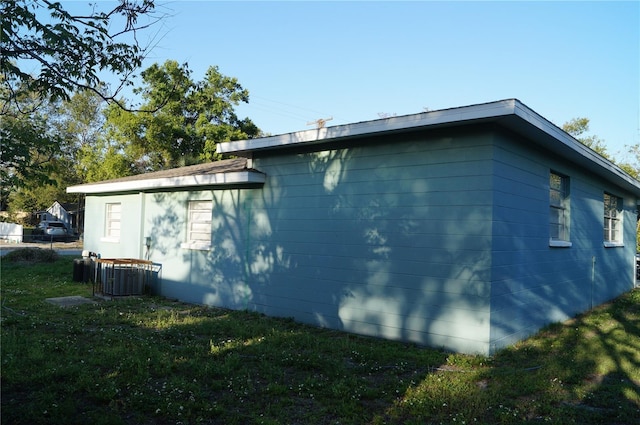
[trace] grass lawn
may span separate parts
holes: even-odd
[[[548,326],[535,336],[491,357],[462,355],[305,326],[286,319],[276,319],[249,312],[240,312],[185,304],[155,297],[136,297],[63,308],[45,302],[45,298],[76,295],[91,297],[91,287],[72,281],[72,258],[61,258],[52,263],[13,263],[3,258],[1,266],[1,424],[438,424],[493,424],[538,423],[569,424],[637,424],[640,417],[640,290],[635,290],[602,307],[567,322]]]

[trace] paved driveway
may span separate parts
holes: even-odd
[[[82,253],[82,243],[77,241],[71,242],[43,242],[21,243],[11,243],[4,241],[0,241],[0,257],[11,251],[16,249],[28,247],[32,247],[46,249],[52,249],[61,255],[68,255],[81,257]]]

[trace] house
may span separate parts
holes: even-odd
[[[46,211],[39,211],[35,213],[36,217],[39,222],[46,221],[59,221],[63,223],[70,234],[82,234],[84,226],[84,209],[81,203],[62,203],[55,201]]]
[[[162,266],[162,278],[154,289],[157,293],[190,302],[234,309],[246,309],[344,331],[471,353],[490,354],[533,333],[546,324],[567,319],[634,288],[636,221],[640,183],[520,102],[514,99],[221,144],[218,150],[234,159],[72,187],[67,191],[86,194],[85,248],[106,257],[147,258]]]
[[[74,222],[72,213],[67,210],[69,203],[65,206],[56,200],[47,210],[37,212],[36,214],[40,222],[45,221],[58,221],[63,223],[68,231],[71,232],[73,228],[73,222]]]

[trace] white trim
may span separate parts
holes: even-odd
[[[67,193],[87,193],[85,194],[135,191],[202,186],[256,183],[264,183],[266,177],[263,173],[252,171],[239,171],[224,173],[195,175],[191,176],[172,177],[149,179],[145,179],[88,184],[73,186],[67,188]]]
[[[209,242],[184,242],[180,244],[180,248],[185,249],[196,250],[209,251],[211,248],[211,243]]]
[[[603,246],[607,248],[624,246],[624,199],[609,192],[605,191],[603,195],[604,215],[604,226],[603,230],[606,232],[606,236],[603,242]],[[611,210],[610,209],[606,202],[607,197],[611,200],[615,202],[615,215],[609,214]],[[618,238],[608,239],[612,236],[616,237],[616,233],[620,234]],[[618,233],[614,229],[617,223]]]
[[[117,242],[119,242],[121,234],[122,228],[122,206],[121,202],[109,202],[105,204],[105,216],[104,231],[103,238]],[[115,223],[118,226],[114,226]]]
[[[496,102],[434,111],[417,114],[394,117],[383,119],[303,131],[263,138],[217,143],[217,153],[241,153],[278,147],[282,147],[322,141],[340,138],[353,138],[378,133],[383,133],[401,130],[409,130],[446,124],[453,124],[466,121],[485,119],[515,114],[515,107],[518,102],[515,98]]]
[[[549,242],[549,246],[552,247],[565,248],[572,247],[572,242],[568,241],[554,240],[550,239]]]
[[[187,201],[187,219],[186,240],[185,244],[196,247],[193,249],[200,249],[201,246],[207,246],[203,249],[208,249],[211,244],[212,212],[213,208],[213,204],[212,200],[202,200],[196,199]],[[193,229],[194,224],[207,227],[206,231],[198,230],[197,231]],[[203,234],[207,235],[205,239],[192,238],[194,233],[199,235]]]
[[[535,143],[568,160],[577,164],[640,197],[640,183],[625,172],[619,167],[584,145],[564,131],[516,99],[508,99],[488,103],[434,111],[323,128],[261,138],[221,143],[217,144],[217,152],[248,157],[259,151],[325,143],[340,139],[360,138],[368,136],[417,130],[421,128],[436,128],[463,125],[473,123],[492,122],[523,135]]]

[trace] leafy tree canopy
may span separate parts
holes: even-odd
[[[87,173],[84,168],[87,164],[81,154],[84,150],[94,150],[99,138],[99,130],[102,120],[101,100],[94,92],[86,91],[75,93],[69,101],[47,102],[32,111],[29,115],[17,113],[5,114],[1,130],[3,138],[0,154],[2,185],[2,196],[3,206],[10,204],[11,210],[16,211],[22,210],[31,211],[30,206],[47,207],[55,200],[62,202],[71,201],[74,195],[68,195],[65,190],[68,185],[81,183]],[[31,98],[27,97],[20,102],[28,103]]]
[[[579,118],[573,118],[562,126],[562,129],[574,137],[580,142],[614,163],[627,173],[636,179],[640,179],[640,145],[627,146],[627,151],[623,156],[623,160],[616,160],[608,151],[605,141],[594,135],[586,135],[589,131],[589,125],[590,119],[581,117]]]
[[[583,144],[592,149],[601,155],[608,159],[611,159],[607,152],[605,142],[601,139],[594,135],[588,136],[586,134],[589,130],[589,118],[579,117],[581,118],[573,118],[562,126],[563,130],[570,134]]]
[[[33,108],[33,103],[38,101],[33,97],[23,94],[16,99],[13,107],[9,108],[2,118],[2,124],[0,128],[0,139],[2,143],[0,151],[0,201],[4,207],[10,193],[20,187],[25,186],[29,181],[31,185],[43,185],[49,183],[54,164],[53,160],[60,151],[62,143],[61,137],[51,131],[52,125],[49,110],[44,108],[36,109],[29,115],[19,113],[17,110],[21,108],[28,109]],[[0,87],[0,93],[4,89]]]
[[[64,155],[73,157],[70,141],[66,137],[75,130],[69,128],[65,134],[55,121],[56,112],[51,112],[78,91],[90,91],[104,100],[117,103],[116,95],[124,86],[129,85],[134,71],[141,65],[146,49],[138,44],[137,33],[155,21],[153,0],[119,0],[116,4],[98,3],[90,5],[87,14],[73,15],[65,10],[61,3],[48,0],[12,0],[0,2],[1,25],[0,30],[0,111],[2,148],[0,154],[0,169],[1,205],[5,206],[10,192],[39,185],[52,184],[56,169],[69,166],[60,164]],[[101,80],[107,73],[119,77],[119,84],[110,93]],[[109,9],[101,12],[100,7],[108,4]]]
[[[189,67],[170,60],[161,65],[155,64],[141,73],[144,86],[133,90],[143,98],[142,111],[125,111],[112,105],[106,111],[106,124],[108,139],[119,142],[127,156],[135,163],[136,173],[219,159],[215,151],[215,143],[254,137],[260,132],[249,118],[239,119],[233,108],[241,102],[248,102],[249,94],[234,78],[223,75],[214,65],[208,69],[202,81],[193,81]]]
[[[2,93],[3,111],[6,104],[19,97],[20,92],[36,93],[42,99],[69,99],[72,92],[81,89],[93,90],[107,101],[116,101],[117,92],[129,83],[134,71],[139,68],[145,56],[145,48],[138,44],[136,36],[138,31],[149,26],[153,18],[154,0],[120,0],[114,8],[104,11],[97,10],[99,6],[105,4],[96,2],[88,13],[81,15],[73,15],[66,11],[61,3],[47,0],[14,0],[0,2],[2,53],[0,60],[0,71],[4,77],[2,83],[5,88]],[[99,89],[102,73],[117,75],[120,83],[110,95]],[[147,24],[138,23],[145,16]]]

